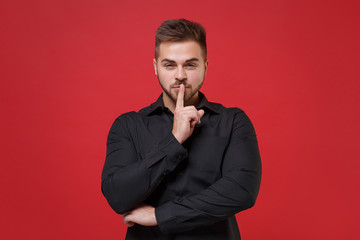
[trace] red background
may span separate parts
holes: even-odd
[[[105,155],[107,134],[113,120],[122,113],[139,109],[155,101],[161,91],[154,73],[152,64],[155,30],[164,19],[183,17],[200,22],[206,27],[208,34],[209,70],[202,89],[209,100],[244,109],[252,120],[257,132],[263,164],[263,177],[260,193],[255,207],[237,215],[243,239],[359,239],[359,155],[357,151],[359,147],[359,49],[359,1],[303,1],[283,0],[261,1],[161,1],[59,0],[55,1],[37,0],[30,1],[2,0],[0,4],[0,46],[1,54],[0,85],[1,169],[0,239],[123,239],[126,230],[121,217],[111,210],[100,190],[100,177]]]

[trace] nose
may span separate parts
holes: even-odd
[[[175,79],[178,81],[183,81],[187,79],[186,73],[183,67],[179,67],[179,69],[178,67],[175,75]]]

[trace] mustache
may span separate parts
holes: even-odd
[[[183,84],[185,88],[192,86],[191,85],[179,82],[180,83],[175,83],[170,85],[170,87],[178,87],[182,84]]]

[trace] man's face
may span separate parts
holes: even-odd
[[[200,45],[194,41],[185,41],[183,42],[165,42],[160,44],[159,49],[159,54],[158,59],[154,59],[154,63],[155,73],[157,76],[164,93],[164,97],[175,102],[176,102],[180,84],[183,83],[185,87],[185,96],[184,98],[185,104],[193,102],[198,96],[198,90],[200,89],[205,77],[208,63],[203,57]]]

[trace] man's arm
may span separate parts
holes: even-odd
[[[123,115],[114,121],[109,133],[107,143],[107,153],[102,175],[102,191],[112,208],[118,213],[122,214],[127,213],[135,208],[144,201],[159,184],[168,173],[172,172],[181,161],[187,157],[187,150],[180,144],[188,138],[192,133],[196,124],[199,123],[205,111],[201,110],[197,111],[195,107],[183,107],[185,87],[181,84],[181,88],[177,102],[177,108],[174,117],[174,125],[173,132],[168,134],[165,138],[158,143],[154,145],[153,150],[146,155],[144,159],[139,159],[135,147],[134,141],[131,137],[130,130],[128,123],[133,124],[134,119],[128,119]],[[183,141],[179,142],[178,136],[183,137]],[[143,213],[143,211],[135,211],[135,213]],[[180,120],[175,120],[180,117]],[[180,130],[181,134],[178,134]]]
[[[102,174],[102,180],[101,189],[109,204],[117,213],[122,214],[126,213],[142,203],[161,182],[167,174],[174,170],[179,163],[187,157],[187,150],[181,146],[171,133],[159,142],[154,144],[152,151],[146,154],[142,160],[135,149],[135,145],[130,133],[131,129],[130,125],[133,124],[134,119],[130,117],[132,113],[123,115],[116,119],[109,132],[107,142],[107,151],[106,158]]]
[[[225,219],[234,214],[254,206],[260,188],[261,172],[261,161],[255,132],[250,120],[243,111],[235,113],[232,136],[230,143],[223,160],[222,173],[222,178],[200,193],[186,198],[178,198],[164,204],[156,208],[154,213],[154,208],[150,206],[145,207],[150,211],[142,211],[138,208],[131,211],[129,216],[124,216],[124,222],[131,226],[135,223],[149,226],[158,224],[161,231],[166,234],[172,234],[191,230],[197,227],[209,225]],[[145,219],[150,221],[144,221]]]
[[[135,223],[145,226],[156,226],[157,224],[156,218],[155,215],[155,208],[151,206],[142,204],[129,212],[126,213],[122,215],[124,223],[129,227],[133,227]]]
[[[199,193],[186,198],[181,198],[175,199],[160,206],[155,209],[156,219],[161,231],[165,233],[174,233],[188,231],[200,226],[206,226],[222,220],[232,215],[249,208],[254,205],[260,188],[261,172],[261,164],[257,141],[254,129],[249,119],[244,112],[240,111],[235,114],[232,134],[230,144],[224,156],[222,170],[222,176],[219,180],[203,191]]]
[[[155,219],[151,224],[158,224],[161,230],[165,233],[172,233],[188,231],[199,226],[209,225],[222,220],[236,213],[251,207],[254,205],[260,188],[261,172],[261,163],[255,131],[250,120],[243,111],[237,110],[234,117],[231,140],[223,159],[222,172],[222,178],[203,191],[187,198],[181,198],[175,199],[160,206],[155,209],[155,213],[153,211],[140,211],[137,208],[130,212],[129,217],[124,217],[124,221],[144,225],[140,219]],[[195,113],[188,114],[187,111],[191,109],[183,106],[184,88],[181,84],[175,110],[174,119],[173,134],[180,143],[186,140],[192,133],[194,125],[199,122],[204,112],[198,112],[197,116],[191,118],[185,117]],[[151,206],[146,207],[153,210]],[[155,214],[157,218],[153,218]]]

